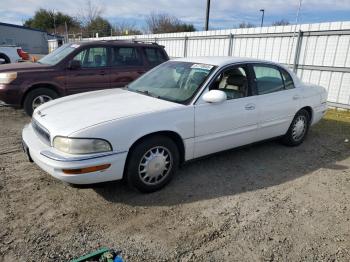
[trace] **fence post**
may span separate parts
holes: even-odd
[[[187,48],[188,38],[189,37],[185,36],[184,41],[184,54],[183,52],[184,57],[187,57]]]
[[[297,73],[297,70],[299,62],[301,47],[301,45],[303,37],[303,32],[300,30],[299,29],[298,36],[296,46],[294,61],[293,66],[293,72],[296,73]]]
[[[228,52],[228,56],[232,56],[233,48],[233,39],[234,35],[231,33],[229,36],[229,41]]]

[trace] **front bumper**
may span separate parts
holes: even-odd
[[[113,152],[106,154],[102,154],[78,156],[63,154],[55,149],[42,142],[33,129],[31,124],[27,124],[22,131],[22,138],[26,146],[27,146],[30,157],[39,167],[57,179],[74,184],[90,184],[116,180],[122,179],[127,152]],[[62,169],[79,169],[94,166],[102,165],[104,164],[111,164],[111,166],[107,169],[100,171],[76,175],[67,174],[63,173]]]
[[[20,107],[21,105],[22,97],[22,93],[19,86],[12,84],[0,84],[0,100],[2,105],[8,105],[16,107]]]

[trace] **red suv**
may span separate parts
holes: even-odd
[[[84,42],[64,44],[53,52],[44,57],[36,63],[25,63],[0,65],[0,103],[16,107],[23,107],[27,114],[31,115],[34,109],[43,103],[59,97],[82,92],[119,87],[123,87],[147,71],[161,63],[170,59],[169,58],[163,46],[153,43],[149,43],[118,41],[94,41],[90,42]]]

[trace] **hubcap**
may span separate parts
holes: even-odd
[[[301,139],[304,135],[306,130],[306,120],[304,116],[298,116],[294,123],[294,125],[292,131],[292,136],[295,141],[297,141]]]
[[[39,106],[47,102],[52,100],[53,99],[49,96],[45,95],[42,95],[38,96],[33,99],[32,106],[33,110],[37,108]]]
[[[167,148],[161,146],[157,146],[152,148],[145,153],[141,159],[139,166],[139,177],[145,184],[150,185],[154,185],[158,184],[164,180],[168,175],[171,169],[172,165],[172,159],[171,154]]]

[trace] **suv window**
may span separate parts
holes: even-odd
[[[295,88],[293,80],[289,73],[285,70],[284,69],[280,69],[283,79],[285,87],[285,89],[291,89]]]
[[[254,71],[256,80],[255,80],[257,88],[257,91],[259,95],[271,93],[280,91],[284,89],[284,86],[282,78],[280,71],[276,68],[270,66],[256,65],[257,66],[253,66]]]
[[[245,66],[235,66],[224,70],[217,78],[215,82],[211,85],[210,90],[217,89],[225,92],[228,100],[240,98],[245,97],[249,95],[249,90],[248,83],[247,70]]]
[[[166,59],[161,51],[157,48],[151,48],[145,47],[144,49],[146,57],[150,65],[155,66],[164,62]]]
[[[103,67],[107,66],[107,48],[103,47],[91,47],[93,48],[88,48],[83,50],[74,57],[74,60],[77,60],[81,62],[81,67],[84,68],[90,68]]]
[[[132,47],[113,47],[112,65],[117,66],[133,66],[142,65],[142,62],[140,58],[136,48]]]

